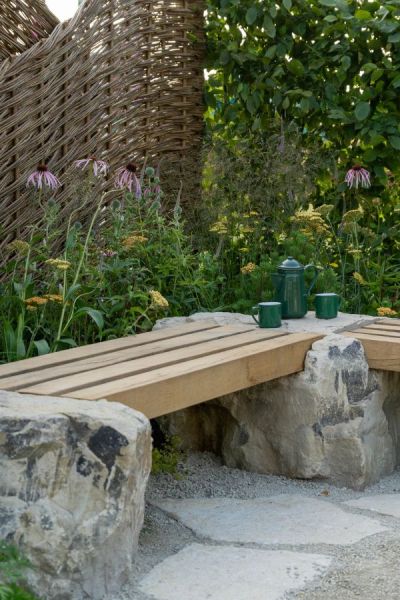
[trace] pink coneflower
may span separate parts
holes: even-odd
[[[55,190],[62,185],[56,176],[49,171],[47,165],[43,164],[39,164],[37,168],[28,178],[27,182],[27,186],[32,185],[38,190],[41,190],[45,186],[49,187],[50,189]]]
[[[126,167],[123,167],[117,170],[115,182],[116,187],[121,189],[126,188],[131,192],[133,187],[135,188],[135,192],[136,198],[141,198],[142,194],[141,185],[139,180],[136,174],[137,168],[133,163],[129,163]]]
[[[368,171],[359,165],[354,165],[347,173],[345,178],[345,182],[346,182],[349,188],[355,187],[356,189],[360,186],[364,188],[368,188],[371,187],[370,174]]]
[[[94,176],[96,177],[100,175],[106,175],[109,167],[105,161],[99,160],[94,156],[92,156],[86,159],[81,159],[74,162],[75,166],[84,170],[90,165],[92,166]]]

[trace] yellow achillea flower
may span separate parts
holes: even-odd
[[[71,264],[69,261],[60,259],[49,259],[45,261],[45,263],[56,268],[57,269],[64,271],[68,270],[70,268]]]
[[[221,218],[210,227],[209,231],[215,233],[219,235],[223,235],[227,233],[228,232],[227,225],[227,217],[225,216]]]
[[[170,306],[166,298],[162,296],[162,295],[159,291],[153,290],[149,290],[149,294],[152,300],[152,306],[164,309],[166,309]]]
[[[353,274],[353,278],[361,285],[366,285],[367,283],[363,277],[359,272],[354,272]]]
[[[250,262],[248,263],[240,269],[242,274],[248,274],[252,272],[256,269],[256,265],[254,263]]]
[[[319,213],[322,217],[327,217],[334,208],[334,205],[327,204],[323,204],[315,209],[315,212]]]
[[[10,243],[7,246],[8,249],[13,252],[17,252],[19,254],[23,256],[25,256],[28,254],[30,247],[29,243],[25,241],[21,240],[15,240]]]
[[[26,303],[28,307],[31,306],[35,307],[47,304],[48,300],[46,297],[43,297],[35,296],[25,300],[25,305]]]
[[[397,316],[398,312],[388,307],[379,307],[377,310],[377,312],[378,316],[383,317],[393,317]]]
[[[61,295],[57,294],[47,294],[43,296],[46,299],[53,302],[61,303],[63,302],[63,298]]]
[[[349,223],[355,223],[359,221],[363,216],[364,212],[362,208],[360,206],[359,208],[352,210],[347,211],[343,216],[342,221],[344,224]]]
[[[136,245],[142,244],[149,240],[148,239],[148,238],[140,234],[134,234],[122,240],[122,244],[126,249],[130,249]]]
[[[321,214],[310,204],[307,210],[299,209],[301,210],[296,211],[295,216],[291,217],[291,221],[297,223],[303,227],[302,231],[305,233],[315,233],[321,235],[328,233],[329,229],[325,223],[323,219]]]

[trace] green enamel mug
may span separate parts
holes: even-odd
[[[281,326],[282,306],[281,302],[262,302],[252,308],[252,314],[253,318],[260,328],[276,328]],[[258,320],[254,315],[258,313]]]
[[[338,312],[340,305],[341,300],[340,296],[335,293],[321,293],[315,295],[315,308],[316,318],[323,319],[330,319],[338,317]]]

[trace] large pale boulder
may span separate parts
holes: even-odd
[[[322,478],[337,484],[361,489],[393,470],[398,462],[400,431],[400,374],[388,374],[369,370],[361,343],[353,338],[330,332],[326,337],[315,343],[306,358],[304,372],[253,387],[165,417],[164,422],[167,429],[181,438],[184,447],[196,450],[209,450],[221,455],[227,465],[264,473],[280,474],[303,479]],[[169,326],[164,320],[159,326]],[[361,318],[353,315],[353,320]],[[313,327],[315,319],[311,317]]]
[[[94,402],[66,399],[23,395],[0,391],[0,537],[18,545],[35,566],[30,576],[30,584],[45,600],[101,600],[118,591],[131,568],[144,515],[144,494],[151,463],[151,434],[149,422],[143,415],[120,404],[104,401]]]

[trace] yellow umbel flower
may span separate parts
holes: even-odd
[[[158,291],[154,290],[150,290],[149,293],[150,296],[152,301],[152,306],[155,307],[159,308],[166,309],[170,306],[166,298],[162,296],[162,294]]]
[[[353,274],[353,278],[361,285],[367,285],[367,283],[363,277],[359,272],[354,272]]]
[[[334,205],[327,204],[323,204],[315,209],[315,212],[319,213],[322,217],[327,217],[334,208]]]
[[[28,252],[29,252],[30,246],[28,242],[21,240],[15,240],[10,243],[7,246],[8,249],[13,252],[16,252],[22,256],[27,256]]]
[[[135,246],[138,245],[142,244],[148,241],[148,238],[140,234],[133,234],[122,240],[122,244],[126,249],[130,249]]]
[[[240,269],[242,274],[248,274],[252,272],[256,269],[256,265],[254,263],[250,262],[248,263]]]
[[[49,259],[45,261],[45,263],[56,268],[57,269],[64,271],[68,270],[70,268],[71,264],[69,261],[60,259],[56,258],[58,259]]]
[[[329,228],[324,221],[321,214],[314,208],[312,204],[310,204],[307,210],[299,209],[295,214],[290,220],[302,226],[302,231],[305,233],[315,233],[319,235],[327,234],[329,232]]]
[[[342,219],[343,224],[350,223],[355,223],[357,222],[363,217],[364,213],[363,209],[360,206],[359,208],[352,210],[347,211],[343,216]]]
[[[62,303],[63,302],[63,298],[61,295],[57,294],[47,294],[43,296],[46,299],[50,301],[58,303]]]
[[[377,310],[377,312],[378,316],[383,317],[394,317],[398,315],[397,311],[394,310],[389,307],[379,307]]]
[[[48,299],[44,297],[35,296],[29,298],[25,300],[25,305],[26,303],[28,307],[30,306],[34,306],[35,307],[47,304],[48,300]]]

